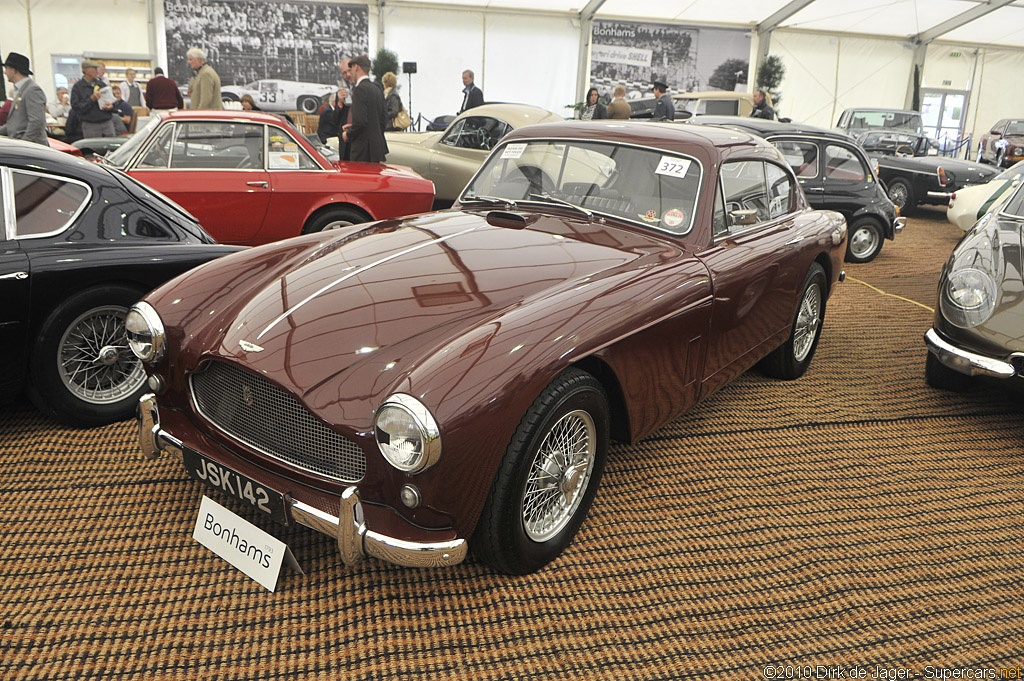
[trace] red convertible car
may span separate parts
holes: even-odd
[[[442,566],[461,562],[469,550],[500,571],[526,574],[561,554],[584,520],[601,478],[610,439],[636,442],[756,364],[770,376],[794,380],[807,370],[821,333],[827,301],[841,275],[847,227],[840,213],[811,210],[786,159],[765,140],[732,130],[670,124],[590,121],[541,124],[514,131],[496,146],[451,210],[309,235],[227,256],[150,293],[129,313],[130,344],[147,368],[154,391],[140,403],[140,445],[147,456],[177,455],[192,476],[279,520],[300,523],[335,537],[346,565],[369,555],[406,566]]]
[[[221,243],[255,245],[330,228],[429,211],[433,200],[433,185],[408,168],[394,165],[328,161],[314,146],[278,117],[269,114],[235,111],[174,112],[161,120],[155,119],[142,131],[103,160],[167,196],[193,214],[206,230]]]

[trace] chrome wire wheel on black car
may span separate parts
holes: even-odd
[[[523,505],[523,524],[527,536],[534,541],[546,541],[563,529],[577,510],[592,473],[595,457],[596,431],[593,419],[586,411],[577,410],[563,416],[545,436],[531,467]]]
[[[33,403],[59,421],[74,426],[95,426],[129,418],[133,415],[139,398],[146,388],[146,376],[142,365],[129,348],[124,323],[129,307],[141,298],[142,292],[123,285],[110,284],[87,289],[72,296],[59,305],[43,324],[31,355],[28,391]]]
[[[518,575],[533,572],[557,557],[568,545],[584,520],[599,485],[609,441],[610,425],[608,400],[602,385],[595,376],[571,367],[558,375],[533,402],[521,420],[503,457],[472,538],[472,546],[477,558],[504,572]]]
[[[900,210],[900,214],[905,214],[916,206],[914,193],[912,187],[904,180],[900,178],[889,181],[887,194],[889,198]]]
[[[58,372],[66,389],[81,400],[94,404],[107,404],[118,401],[136,392],[147,380],[141,363],[129,349],[124,323],[127,309],[119,306],[109,306],[88,310],[71,323],[63,335],[58,346]]]

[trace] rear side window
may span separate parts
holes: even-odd
[[[81,182],[60,177],[19,170],[12,170],[14,196],[15,218],[14,234],[16,238],[27,238],[53,235],[64,231],[87,205],[91,192],[88,186]]]
[[[866,176],[866,169],[856,155],[848,149],[835,145],[827,145],[825,149],[826,165],[825,179],[852,181],[863,181]]]
[[[818,146],[811,142],[805,142],[790,140],[779,140],[772,143],[778,148],[798,177],[811,178],[818,176]]]
[[[178,123],[178,132],[174,142],[170,167],[188,169],[263,169],[264,136],[262,125],[213,122]]]

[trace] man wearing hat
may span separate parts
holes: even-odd
[[[115,137],[112,117],[113,103],[110,97],[101,105],[102,90],[108,85],[99,78],[98,71],[100,64],[92,59],[84,59],[81,64],[83,77],[73,85],[71,93],[71,107],[81,125],[81,133],[83,137]]]
[[[657,100],[652,118],[654,120],[674,120],[675,109],[673,100],[667,92],[668,88],[667,84],[661,81],[654,81],[653,86],[654,94]]]
[[[3,64],[5,74],[14,86],[13,105],[6,124],[0,127],[0,134],[16,139],[20,139],[48,146],[46,131],[46,97],[41,87],[32,80],[29,59],[22,54],[10,52]]]

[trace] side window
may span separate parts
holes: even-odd
[[[782,168],[771,163],[765,163],[765,174],[768,185],[769,199],[769,214],[772,219],[791,213],[793,207],[793,185],[790,175]]]
[[[760,161],[736,161],[722,164],[721,178],[730,231],[738,231],[756,223],[770,220],[769,200],[766,188],[764,163]]]
[[[510,128],[507,124],[494,118],[483,116],[470,116],[458,121],[445,135],[441,141],[448,145],[463,148],[488,150],[494,147]]]
[[[848,181],[863,181],[866,177],[867,171],[858,157],[847,148],[835,145],[827,145],[825,149],[825,179]]]
[[[167,168],[169,164],[171,153],[171,144],[174,128],[174,124],[168,124],[159,132],[156,138],[137,166],[138,169],[157,168]]]
[[[806,142],[790,140],[781,140],[772,142],[779,150],[798,177],[811,178],[818,176],[818,146],[812,142]]]
[[[15,237],[31,237],[58,233],[67,227],[79,211],[85,206],[90,194],[88,187],[80,183],[62,178],[12,170],[13,179],[15,214]]]
[[[713,217],[713,237],[716,238],[725,234],[728,232],[728,222],[725,210],[725,205],[723,199],[721,182],[716,186],[715,197],[715,203]]]
[[[174,145],[171,164],[171,168],[200,169],[263,169],[263,126],[257,124],[194,122],[192,123],[179,123],[179,129]]]

